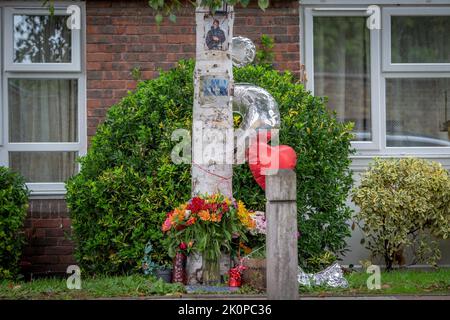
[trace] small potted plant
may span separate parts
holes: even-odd
[[[163,281],[167,283],[171,283],[172,279],[172,264],[167,262],[162,264],[161,264],[157,270],[156,271],[156,275],[157,279],[162,279]]]
[[[144,251],[144,256],[142,260],[142,269],[145,275],[149,275],[157,277],[157,279],[161,279],[166,282],[170,283],[172,279],[172,268],[170,263],[163,261],[161,263],[157,263],[152,259],[152,255],[153,249],[151,242],[149,241],[146,245]]]
[[[157,263],[152,259],[151,255],[153,251],[153,247],[150,241],[146,244],[144,251],[144,256],[142,260],[141,266],[143,271],[145,275],[156,275],[156,271],[157,271],[159,267]]]

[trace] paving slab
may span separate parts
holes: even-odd
[[[156,296],[138,297],[134,298],[130,297],[118,298],[110,298],[113,300],[267,300],[266,295],[248,295],[230,294],[226,295],[220,294],[182,294],[178,295]],[[450,300],[450,295],[393,295],[385,296],[379,295],[381,296],[301,296],[298,300],[302,301],[317,300]],[[110,300],[109,298],[102,298],[102,300]]]

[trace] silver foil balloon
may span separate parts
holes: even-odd
[[[237,134],[237,144],[246,143],[246,139],[257,129],[278,129],[280,126],[280,114],[277,103],[270,93],[264,89],[252,84],[243,83],[234,85],[233,108],[233,112],[239,113],[242,117],[242,121]],[[232,56],[233,64],[238,67],[242,67],[254,61],[256,53],[256,47],[250,39],[241,36],[232,38]]]
[[[307,286],[311,286],[313,285],[318,286],[322,286],[324,285],[335,288],[348,288],[348,281],[344,278],[342,270],[338,263],[335,263],[320,272],[313,274],[309,273],[305,273],[299,266],[298,271],[298,281],[300,285]]]
[[[245,143],[245,139],[251,135],[254,130],[261,129],[278,129],[280,126],[280,114],[277,103],[270,93],[260,87],[250,84],[236,84],[234,88],[233,105],[233,112],[239,113],[242,117],[242,121],[239,128],[241,130],[237,132],[237,144]]]
[[[256,48],[254,44],[250,39],[244,37],[238,36],[240,37],[232,37],[232,61],[234,66],[238,67],[242,67],[252,63],[255,58],[256,54]]]

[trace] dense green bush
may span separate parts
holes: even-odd
[[[352,174],[349,169],[351,148],[350,141],[352,137],[351,130],[351,124],[342,124],[337,121],[335,115],[329,112],[323,99],[310,95],[301,84],[297,84],[291,74],[287,72],[281,74],[275,71],[256,66],[239,69],[235,71],[236,81],[253,83],[266,89],[271,93],[279,105],[281,117],[280,144],[285,144],[294,148],[297,154],[298,162],[296,167],[297,184],[298,228],[301,235],[298,242],[299,262],[307,270],[313,270],[314,264],[308,264],[308,260],[322,259],[332,253],[336,255],[345,253],[346,244],[345,237],[350,236],[349,227],[346,222],[351,218],[351,210],[345,205],[352,183]],[[265,203],[264,192],[253,182],[253,178],[247,164],[235,168],[233,179],[233,187],[236,198],[244,200],[248,208],[264,210]]]
[[[28,192],[23,178],[17,174],[4,167],[0,167],[0,279],[5,278],[13,278],[17,273],[19,260],[21,255],[22,247],[24,243],[23,230],[22,231],[28,205]]]
[[[88,154],[81,159],[82,171],[68,182],[68,200],[74,227],[74,238],[77,243],[76,255],[81,265],[89,271],[117,272],[138,268],[148,240],[152,239],[154,250],[152,260],[162,262],[167,258],[161,243],[162,233],[160,227],[167,212],[180,203],[189,199],[191,190],[190,165],[174,165],[169,157],[176,142],[171,142],[170,138],[173,130],[179,128],[191,129],[193,89],[193,62],[181,61],[177,68],[161,74],[158,78],[140,83],[137,89],[109,110],[105,123],[99,127]],[[260,66],[249,66],[235,71],[235,81],[254,83],[270,91],[279,103],[282,116],[281,143],[293,146],[298,154],[298,201],[300,237],[299,242],[300,258],[304,266],[308,258],[322,255],[327,252],[338,253],[343,251],[349,231],[346,221],[350,216],[350,211],[344,204],[352,182],[348,156],[350,151],[350,126],[338,123],[327,110],[323,101],[309,95],[290,73],[282,73]],[[235,168],[233,180],[235,197],[244,201],[249,209],[264,209],[264,193],[255,182],[247,165],[242,165]],[[105,170],[109,175],[129,173],[126,178],[110,178],[119,180],[111,187],[105,177]],[[110,224],[121,235],[119,240],[107,229]],[[127,214],[135,218],[122,217]],[[117,172],[117,167],[124,167]]]
[[[384,160],[376,159],[367,172],[362,176],[361,185],[353,190],[353,201],[361,208],[356,217],[367,239],[365,242],[374,257],[381,256],[385,261],[387,269],[392,269],[394,263],[398,263],[404,260],[403,254],[411,248],[415,262],[426,262],[434,265],[441,256],[436,242],[430,237],[445,239],[450,235],[450,174],[440,163],[414,158]]]

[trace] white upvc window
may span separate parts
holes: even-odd
[[[376,150],[380,148],[380,82],[378,68],[380,55],[374,54],[380,47],[380,37],[379,30],[369,30],[366,26],[367,15],[365,7],[354,7],[352,8],[305,8],[305,23],[308,28],[305,32],[305,57],[308,76],[307,88],[315,95],[329,97],[328,105],[337,112],[338,118],[343,121],[351,121],[355,123],[355,140],[353,144],[361,150]]]
[[[307,74],[307,88],[317,96],[328,96],[328,106],[337,112],[338,119],[355,123],[354,131],[355,139],[352,144],[358,151],[358,155],[426,155],[432,157],[450,158],[450,5],[447,1],[435,0],[428,1],[410,0],[385,1],[381,0],[368,1],[322,0],[302,0],[301,5],[301,38],[302,58]],[[367,9],[374,6],[379,10],[378,28],[369,29],[366,21],[373,12]]]
[[[390,7],[384,8],[382,17],[383,23],[383,41],[383,71],[388,72],[450,72],[450,6],[448,7]]]
[[[67,11],[68,6],[76,4],[84,13],[82,2],[56,2],[54,16],[47,9],[43,9],[41,1],[29,1],[27,2],[0,2],[1,31],[0,54],[4,63],[1,69],[0,130],[0,165],[9,167],[23,175],[33,195],[65,195],[65,182],[80,169],[75,158],[86,153],[86,91],[85,74],[82,69],[82,50],[83,28],[69,28],[67,21],[71,15]]]
[[[49,14],[49,9],[41,8],[35,8],[31,10],[28,8],[5,8],[4,21],[4,49],[5,71],[60,71],[64,72],[71,71],[81,71],[81,65],[80,30],[76,29],[69,29],[67,22],[68,16],[67,7],[56,7],[52,15]]]

